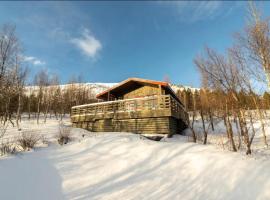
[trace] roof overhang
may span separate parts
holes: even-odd
[[[123,90],[128,89],[131,87],[136,87],[136,85],[140,86],[141,85],[150,85],[159,86],[163,88],[170,94],[178,101],[182,104],[180,100],[178,98],[176,94],[172,89],[169,84],[170,83],[165,82],[150,80],[138,78],[129,78],[112,87],[96,95],[96,98],[101,99],[105,99],[109,96],[107,95],[112,95]]]

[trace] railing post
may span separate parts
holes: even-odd
[[[158,95],[157,98],[157,109],[161,109],[161,95]]]
[[[169,107],[172,111],[173,107],[173,99],[170,95],[169,97]]]

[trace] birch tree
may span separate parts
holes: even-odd
[[[236,40],[237,44],[243,48],[248,55],[247,55],[254,63],[250,63],[251,70],[253,70],[253,73],[257,75],[256,78],[261,81],[266,81],[266,82],[270,91],[270,29],[269,18],[262,18],[262,11],[261,13],[254,3],[249,3],[248,15],[249,13],[248,23],[242,32],[236,34]],[[265,76],[261,76],[264,74],[256,73],[256,66],[263,70]]]

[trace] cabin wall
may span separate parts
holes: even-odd
[[[120,96],[122,97],[119,98],[124,99],[128,99],[140,97],[149,96],[157,95],[161,94],[165,94],[165,92],[163,88],[159,88],[158,86],[149,86],[145,85],[147,86],[142,86],[138,88],[132,90]]]
[[[157,117],[153,118],[149,118],[129,119],[102,119],[90,122],[83,121],[79,122],[73,123],[73,126],[79,128],[83,128],[93,132],[129,132],[141,134],[141,133],[146,134],[166,134],[170,135],[180,133],[182,129],[181,128],[181,121],[176,119],[172,117]]]
[[[98,104],[93,104],[82,106],[73,107],[71,114],[71,121],[74,127],[86,129],[93,132],[127,132],[149,134],[166,134],[171,135],[179,133],[186,128],[186,113],[183,107],[170,95],[159,95],[166,92],[162,87],[138,86],[128,90],[123,94],[124,98],[129,100],[106,102]],[[140,97],[141,95],[146,96],[158,95],[152,98],[144,98],[136,99],[136,97]]]

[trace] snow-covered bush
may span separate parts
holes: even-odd
[[[24,150],[28,150],[32,149],[36,146],[40,139],[40,136],[37,131],[31,130],[26,130],[28,131],[23,131],[19,139],[18,138],[18,143],[23,149]]]
[[[50,142],[49,141],[45,136],[46,135],[42,135],[40,138],[40,139],[42,143],[42,144],[49,145]]]
[[[7,123],[5,124],[0,123],[0,138],[2,138],[5,134],[6,133],[8,124]]]
[[[13,143],[7,141],[5,142],[2,141],[0,144],[0,152],[1,156],[8,154],[15,154],[17,152],[16,147],[17,146]]]
[[[58,142],[60,145],[67,144],[71,139],[71,127],[67,126],[62,123],[59,123],[59,131],[57,136]]]

